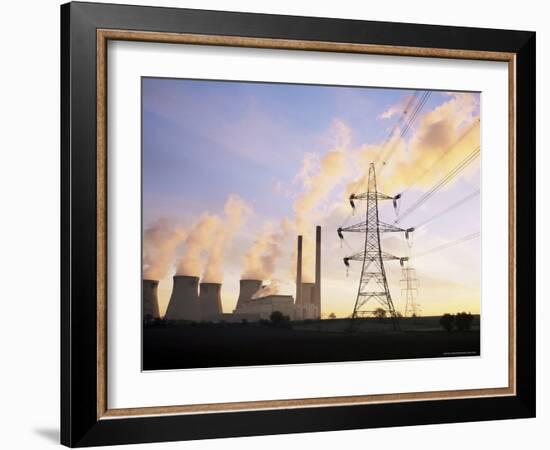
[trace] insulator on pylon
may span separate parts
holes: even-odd
[[[345,257],[344,259],[343,257],[344,264],[347,265],[345,266],[349,268],[349,258]]]
[[[337,232],[340,239],[343,240],[344,238],[343,234],[342,233],[342,229],[341,227],[337,229]]]
[[[405,230],[405,236],[408,241],[409,239],[409,234],[415,231],[415,229],[416,228],[412,227]]]
[[[351,194],[349,198],[349,201],[351,206],[353,210],[354,212],[355,210],[355,204],[353,200],[355,199],[355,198],[354,194]]]
[[[400,263],[401,267],[404,267],[404,263],[410,259],[407,257],[401,257],[400,259]]]
[[[398,201],[401,197],[401,194],[397,194],[397,195],[393,197],[393,205],[396,216],[398,215],[399,211],[398,205]]]

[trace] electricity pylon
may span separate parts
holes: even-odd
[[[405,308],[404,317],[417,317],[420,313],[420,305],[416,302],[418,291],[418,280],[416,277],[416,270],[409,266],[410,262],[406,266],[402,268],[401,290],[401,295],[405,297]]]
[[[349,266],[349,260],[362,261],[362,270],[355,304],[352,316],[352,329],[355,319],[374,313],[374,310],[367,310],[366,305],[371,300],[376,300],[384,310],[388,312],[392,320],[394,329],[399,329],[398,318],[391,296],[384,265],[384,260],[400,260],[401,266],[407,261],[408,257],[398,257],[382,251],[380,232],[404,232],[407,238],[414,229],[404,229],[391,224],[385,223],[379,220],[378,201],[393,200],[395,208],[400,196],[391,197],[377,191],[376,177],[374,163],[369,165],[368,188],[367,193],[355,194],[350,195],[351,206],[355,207],[355,200],[367,200],[366,221],[346,227],[342,227],[337,230],[339,237],[343,239],[343,232],[359,232],[365,234],[364,248],[362,252],[344,258],[344,263]]]

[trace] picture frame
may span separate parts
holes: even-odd
[[[535,80],[535,33],[531,32],[337,19],[72,2],[61,6],[61,437],[61,444],[74,447],[322,431],[535,417],[535,392]],[[364,396],[324,397],[195,405],[150,406],[145,408],[111,409],[107,403],[107,232],[107,94],[107,45],[108,41],[126,41],[268,49],[451,59],[500,61],[508,64],[509,84],[508,244],[509,258],[508,386],[504,388],[381,394]]]

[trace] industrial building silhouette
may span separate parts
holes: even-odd
[[[269,318],[274,311],[278,311],[292,320],[321,319],[321,227],[317,225],[316,230],[315,263],[315,279],[314,283],[302,281],[302,236],[298,236],[297,243],[297,258],[296,291],[295,297],[288,295],[272,294],[263,296],[259,295],[263,285],[263,280],[255,279],[240,279],[240,290],[235,309],[230,313],[224,313],[222,308],[221,295],[222,283],[200,282],[199,276],[175,275],[173,279],[173,288],[164,319],[168,321],[223,321],[227,322],[256,321]],[[158,303],[158,280],[143,279],[142,296],[143,318],[145,322],[161,319]]]

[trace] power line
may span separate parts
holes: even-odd
[[[421,206],[433,196],[438,191],[446,185],[461,172],[474,160],[480,155],[480,147],[478,146],[459,163],[459,164],[440,180],[403,213],[395,220],[396,223],[401,221],[413,211]]]
[[[445,149],[441,155],[427,168],[417,177],[415,179],[413,183],[400,193],[402,195],[404,194],[418,184],[427,174],[433,170],[436,165],[450,153],[459,143],[463,141],[466,136],[477,126],[479,125],[479,118],[467,128],[458,138],[458,139]]]
[[[385,139],[382,146],[382,151],[380,151],[374,161],[373,161],[376,166],[386,146],[390,141],[400,127],[406,115],[416,100],[420,92],[421,91],[415,91],[410,97],[407,102],[397,121],[396,121],[394,125]]]
[[[418,103],[412,115],[405,128],[406,129],[403,129],[401,133],[401,137],[405,136],[412,125],[415,121],[418,114],[424,106],[431,94],[431,93],[432,92],[428,91],[424,93],[421,99]]]
[[[462,237],[454,241],[441,245],[420,253],[414,257],[417,258],[425,256],[460,244],[476,238],[480,236],[480,231],[472,233]]]
[[[416,120],[420,112],[426,103],[431,94],[431,91],[425,91],[422,95],[414,107],[414,109],[407,122],[405,126],[400,133],[400,138],[404,138],[407,134]],[[382,161],[382,166],[379,171],[380,174],[383,169],[387,164],[397,148],[399,141],[396,140],[390,148],[385,152],[385,156]]]
[[[458,201],[451,205],[434,215],[420,223],[414,227],[417,230],[422,227],[437,219],[447,213],[457,208],[471,199],[479,195],[480,189],[478,188],[477,190],[469,194]]]

